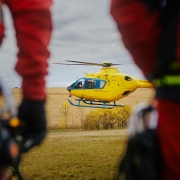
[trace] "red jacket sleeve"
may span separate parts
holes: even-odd
[[[18,48],[17,61],[15,68],[18,73],[22,78],[22,87],[23,97],[30,100],[44,100],[46,97],[45,88],[46,84],[45,77],[48,73],[47,69],[48,67],[48,63],[47,61],[50,55],[48,48],[51,36],[52,26],[52,22],[51,13],[49,9],[49,5],[51,4],[51,0],[25,0],[21,1],[15,0],[5,0],[12,14],[16,35],[17,44]]]
[[[48,65],[47,61],[50,54],[48,50],[48,45],[50,40],[52,24],[51,19],[50,11],[46,10],[40,11],[32,11],[28,12],[26,11],[13,15],[16,32],[17,44],[19,48],[18,56],[18,60],[15,68],[18,73],[22,76],[22,82],[23,96],[28,99],[33,100],[44,100],[46,95],[45,90],[46,83],[45,81],[45,77],[48,73],[47,69]]]
[[[159,37],[161,30],[159,22],[160,16],[160,12],[158,11],[152,11],[145,5],[139,1],[137,0],[112,0],[111,5],[111,13],[117,25],[117,27],[122,36],[122,40],[126,48],[128,49],[132,56],[135,62],[140,68],[146,76],[147,75],[149,74],[153,71],[157,57],[157,52]]]
[[[18,12],[24,10],[38,10],[47,9],[51,6],[52,2],[52,0],[0,0],[0,1],[4,1],[8,6],[12,12]]]

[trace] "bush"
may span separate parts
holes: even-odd
[[[123,107],[116,107],[113,109],[100,109],[92,110],[86,115],[86,119],[84,121],[84,127],[82,127],[86,130],[94,130],[114,128],[126,128],[132,111],[131,107],[128,105],[127,105]]]

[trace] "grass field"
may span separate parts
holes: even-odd
[[[45,140],[42,145],[32,150],[27,154],[23,157],[21,165],[21,170],[26,180],[111,180],[113,177],[117,169],[117,165],[119,158],[123,154],[125,147],[125,143],[127,139],[127,130],[104,130],[102,131],[89,131],[49,132]]]
[[[126,145],[127,135],[127,129],[123,130],[112,130],[90,131],[50,131],[41,146],[35,148],[23,156],[20,168],[26,180],[111,180],[117,169],[117,164],[120,157],[122,157]],[[46,107],[48,126],[53,126],[55,127],[59,125],[60,115],[60,105],[69,98],[67,90],[64,88],[49,88],[47,91],[47,96]],[[119,103],[123,104],[127,104],[133,107],[142,101],[151,102],[153,99],[154,93],[154,89],[138,89],[126,98],[120,100]],[[71,116],[74,120],[78,121],[79,119],[80,109],[75,107],[70,106]],[[21,100],[21,90],[14,88],[13,93],[17,106]],[[83,110],[84,117],[91,108],[84,108]],[[3,101],[0,101],[0,105],[2,105]],[[70,99],[73,100],[72,96]]]

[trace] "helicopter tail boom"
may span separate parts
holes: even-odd
[[[139,87],[137,88],[153,88],[154,87],[152,83],[146,80],[139,80]]]

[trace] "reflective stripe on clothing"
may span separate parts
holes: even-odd
[[[154,87],[169,86],[180,85],[180,75],[167,75],[161,78],[157,79],[156,78],[153,82],[153,84],[156,86]]]

